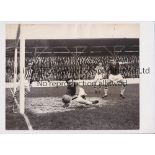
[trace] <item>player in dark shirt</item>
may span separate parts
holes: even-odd
[[[126,84],[121,74],[120,73],[120,65],[122,64],[126,64],[126,61],[125,63],[119,62],[118,62],[115,60],[111,60],[107,71],[108,79],[106,82],[105,88],[104,89],[105,95],[102,97],[104,98],[108,96],[108,86],[112,81],[112,84],[119,84],[123,85],[121,87],[120,97],[125,98],[124,93],[126,85]]]
[[[90,105],[98,103],[98,100],[90,101],[86,99],[86,95],[87,95],[82,87],[76,82],[71,78],[70,78],[66,80],[67,84],[67,90],[66,94],[70,96],[72,101],[78,102],[78,103],[86,105]],[[66,105],[69,106],[69,104]]]
[[[72,97],[73,98],[77,96],[79,92],[79,90],[77,86],[77,83],[76,83],[70,78],[66,80],[67,84],[67,89],[66,94]]]
[[[113,63],[110,63],[108,71],[111,71],[109,72],[113,75],[118,75],[119,74],[119,70],[120,64],[118,62],[114,63],[116,62],[111,62]]]

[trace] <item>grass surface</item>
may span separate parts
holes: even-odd
[[[11,130],[26,130],[28,129],[27,124],[26,124],[24,119],[22,115],[18,113],[17,112],[17,108],[13,100],[13,97],[11,93],[10,89],[6,89],[6,129]]]
[[[92,108],[74,108],[71,110],[65,110],[60,112],[56,112],[57,108],[58,110],[61,106],[55,106],[63,103],[57,103],[61,101],[61,96],[65,93],[65,87],[55,88],[32,88],[31,92],[28,97],[28,102],[26,99],[26,113],[32,125],[33,129],[40,130],[110,130],[108,129],[115,130],[139,129],[139,87],[138,83],[133,85],[128,85],[125,94],[126,98],[124,99],[120,98],[119,95],[120,91],[120,87],[116,86],[109,88],[109,95],[106,99],[102,100],[101,97],[103,94],[103,88],[100,94],[94,94],[94,88],[90,86],[84,87],[85,90],[88,95],[88,98],[97,97],[100,101],[100,106],[96,106]],[[18,129],[22,130],[26,129],[25,123],[21,115],[17,113],[13,113],[9,108],[14,103],[8,103],[8,99],[11,95],[7,88],[6,92],[7,97],[6,100],[6,129]],[[45,110],[45,104],[47,109],[55,107],[55,111],[48,110],[48,113],[44,112],[45,113],[39,112],[33,112],[31,106],[39,108]],[[52,101],[56,96],[60,101]],[[36,102],[34,105],[34,100]]]

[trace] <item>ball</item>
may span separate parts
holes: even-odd
[[[63,103],[68,104],[66,103],[70,103],[71,97],[70,96],[65,94],[62,98]]]

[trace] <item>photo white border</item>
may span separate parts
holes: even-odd
[[[154,133],[155,131],[155,111],[154,96],[155,88],[153,87],[155,83],[154,78],[155,80],[155,74],[153,71],[155,68],[155,56],[154,41],[155,43],[154,36],[154,23],[152,22],[94,22],[97,23],[120,23],[118,24],[125,23],[139,23],[140,25],[140,69],[149,66],[151,69],[151,74],[149,75],[140,75],[140,129],[138,130],[68,130],[70,131],[62,130],[35,130],[31,131],[17,130],[5,130],[4,126],[5,118],[4,119],[5,114],[4,109],[5,105],[5,101],[4,101],[0,110],[1,115],[3,120],[2,119],[3,124],[0,128],[0,132],[5,133],[87,133],[138,133]],[[64,22],[20,22],[26,24],[24,23],[38,24],[42,23],[43,24],[62,23],[66,23]],[[0,57],[0,61],[4,63],[5,47],[3,47],[2,50],[2,57]],[[1,22],[0,24],[3,29],[5,24],[19,23],[19,22]],[[1,44],[5,45],[3,40],[5,37],[4,35],[1,39]],[[0,66],[0,70],[4,70],[5,63],[3,67],[3,65]],[[3,83],[1,84],[2,88],[3,90],[5,87]],[[2,74],[1,76],[5,77],[5,71],[4,73],[2,72],[3,76]],[[91,23],[91,21],[89,22],[83,22],[86,23]],[[2,93],[5,95],[4,91]],[[75,22],[70,22],[73,23]]]

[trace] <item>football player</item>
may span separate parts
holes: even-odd
[[[105,71],[104,66],[103,68],[101,61],[95,69],[96,73],[94,80],[94,83],[95,93],[99,92],[100,94],[101,90],[101,82],[100,84],[101,80],[105,77]],[[98,83],[98,88],[97,86]]]
[[[67,90],[66,94],[70,96],[71,97],[71,101],[70,103],[73,101],[77,102],[81,104],[88,105],[97,104],[98,102],[98,100],[90,101],[86,99],[86,95],[87,95],[82,87],[80,86],[79,85],[77,82],[73,82],[75,81],[71,78],[70,78],[66,80],[67,84]],[[68,104],[64,104],[64,107],[68,107],[70,105]]]
[[[104,98],[108,96],[108,85],[112,82],[114,84],[121,84],[121,86],[120,97],[125,98],[124,94],[126,86],[126,83],[123,77],[120,73],[120,65],[124,64],[128,64],[128,62],[118,62],[114,59],[112,60],[111,60],[107,71],[108,79],[106,82],[104,90],[104,94],[105,93],[103,97]]]

